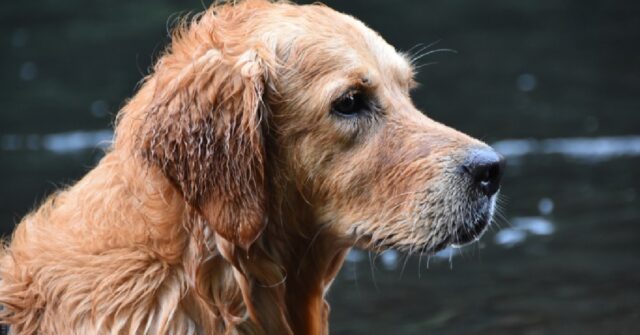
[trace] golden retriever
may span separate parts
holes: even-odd
[[[99,164],[76,184],[54,194],[21,221],[0,256],[0,323],[9,325],[12,334],[327,334],[329,308],[324,296],[351,246],[374,250],[393,248],[408,252],[434,252],[450,244],[463,244],[477,239],[492,218],[502,168],[501,157],[483,143],[429,119],[414,107],[410,98],[414,73],[410,60],[359,21],[322,5],[297,6],[289,3],[248,0],[233,4],[218,4],[177,27],[171,43],[137,93],[118,114],[113,145]]]

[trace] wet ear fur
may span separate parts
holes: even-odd
[[[267,111],[262,101],[266,80],[265,64],[254,49],[235,55],[225,55],[215,48],[209,48],[198,56],[182,57],[175,50],[162,58],[156,67],[154,78],[155,93],[147,112],[140,136],[142,153],[147,161],[161,169],[179,190],[187,201],[211,226],[220,236],[246,249],[257,239],[265,224],[265,153],[261,122]]]

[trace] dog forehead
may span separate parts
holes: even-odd
[[[354,17],[334,10],[324,5],[311,5],[297,6],[284,4],[271,8],[267,15],[261,16],[254,26],[260,42],[273,51],[279,61],[278,68],[280,79],[302,80],[303,84],[297,84],[292,86],[307,85],[317,86],[328,95],[333,89],[343,87],[345,81],[366,81],[372,86],[384,85],[403,89],[411,84],[413,74],[413,70],[408,60],[376,32]]]
[[[370,28],[363,22],[352,16],[335,11],[327,7],[317,8],[328,12],[329,21],[324,24],[327,30],[323,33],[336,36],[332,39],[328,39],[327,47],[335,49],[335,59],[341,59],[345,67],[360,72],[369,79],[384,81],[388,83],[399,83],[403,86],[413,79],[413,69],[409,61],[375,31]],[[324,28],[316,26],[314,30],[321,30]]]
[[[316,49],[320,54],[324,54],[332,64],[324,69],[336,69],[342,72],[362,73],[362,75],[374,80],[378,77],[381,81],[399,83],[404,86],[413,79],[413,69],[406,57],[400,53],[377,33],[360,20],[347,14],[341,13],[322,5],[304,6],[302,17],[308,21],[303,33],[306,47]]]
[[[346,16],[352,23],[353,27],[357,30],[358,35],[362,37],[361,42],[365,49],[360,52],[367,52],[373,60],[383,75],[392,75],[396,77],[400,80],[407,80],[411,78],[413,70],[405,57],[396,51],[397,50],[386,41],[376,32],[367,26],[362,22],[350,16]]]

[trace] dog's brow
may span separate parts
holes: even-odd
[[[369,73],[367,73],[360,76],[359,83],[360,84],[366,87],[372,87],[377,85],[377,82],[373,79],[371,74]]]
[[[387,61],[380,65],[388,67],[384,71],[393,78],[394,81],[402,86],[410,89],[415,86],[414,74],[414,70],[410,63],[407,60],[405,56],[393,50],[393,57],[390,53]]]
[[[415,87],[416,85],[417,87],[417,82],[415,79],[416,72],[416,68],[415,68],[406,54],[400,53],[400,57],[402,58],[403,62],[402,68],[400,69],[399,70],[402,76],[401,78],[405,78],[406,82],[407,82],[410,89]]]
[[[347,18],[350,22],[360,33],[362,40],[365,44],[367,49],[374,55],[375,61],[380,68],[382,72],[394,77],[394,79],[404,84],[411,83],[413,76],[413,69],[409,60],[402,54],[397,52],[395,48],[389,44],[377,33],[373,31],[361,22],[349,17]]]

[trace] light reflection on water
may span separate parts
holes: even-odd
[[[558,138],[538,140],[536,139],[512,139],[497,141],[492,146],[504,155],[508,157],[519,157],[528,155],[555,154],[592,161],[597,161],[610,159],[622,156],[636,156],[640,155],[640,136],[623,136],[619,137],[576,138]]]
[[[1,149],[6,151],[35,150],[44,150],[52,152],[56,154],[65,154],[84,150],[100,148],[105,149],[110,145],[114,133],[110,130],[88,131],[81,131],[77,131],[53,134],[39,135],[41,134],[15,135],[11,134],[0,137],[0,145]]]
[[[555,228],[551,221],[542,217],[516,217],[511,220],[512,227],[501,228],[494,236],[494,240],[496,244],[507,247],[511,247],[524,242],[528,235],[541,235],[543,236],[550,235],[554,232]]]
[[[626,156],[640,156],[640,136],[631,136],[579,138],[527,139],[507,139],[494,142],[491,146],[508,158],[518,158],[531,155],[562,155],[596,162]],[[8,134],[0,136],[0,148],[7,151],[26,150],[46,150],[61,154],[95,148],[105,148],[109,146],[113,135],[112,130],[85,131],[81,130],[62,133],[41,135],[37,134],[20,135]],[[99,101],[94,104],[101,106],[91,109],[101,110],[103,102]]]

